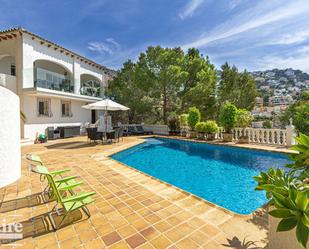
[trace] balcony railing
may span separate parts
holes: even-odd
[[[102,97],[102,90],[100,88],[94,87],[88,87],[84,86],[80,88],[80,94],[83,95],[94,97]]]
[[[66,92],[73,93],[74,91],[74,86],[71,82],[70,80],[63,79],[59,81],[49,81],[45,79],[38,79],[34,81],[35,87],[39,87],[48,89],[53,90]]]

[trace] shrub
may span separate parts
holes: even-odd
[[[214,134],[218,132],[219,130],[219,128],[216,122],[212,120],[208,120],[207,122],[206,120],[204,127],[204,131],[209,134]]]
[[[177,131],[179,127],[179,118],[175,113],[171,113],[171,114],[168,119],[168,125],[170,130],[173,131]]]
[[[281,220],[278,225],[277,230],[279,232],[288,231],[296,228],[296,237],[299,243],[305,248],[308,242],[309,234],[309,197],[308,182],[309,160],[309,137],[301,133],[297,139],[298,144],[292,147],[292,149],[298,151],[298,154],[292,154],[289,159],[294,160],[292,164],[285,165],[292,170],[286,172],[279,168],[276,170],[272,168],[265,172],[261,172],[259,176],[253,177],[258,183],[256,190],[266,190],[266,196],[269,200],[269,204],[273,206],[273,210],[269,212],[270,215]]]
[[[189,107],[188,118],[188,124],[193,131],[194,129],[196,124],[200,121],[201,115],[199,110],[195,107],[191,107],[190,109]]]
[[[221,125],[225,128],[225,132],[230,133],[231,133],[231,131],[235,126],[237,119],[237,110],[236,106],[230,103],[228,103],[224,105],[220,113],[220,121]]]
[[[180,123],[180,126],[188,126],[188,114],[181,114],[179,119]]]
[[[206,132],[205,131],[205,122],[198,122],[197,124],[196,122],[195,129],[196,131],[202,133]]]
[[[263,124],[263,128],[267,129],[271,129],[272,127],[272,122],[269,120],[265,120],[264,122],[263,120],[262,126]]]
[[[245,128],[249,126],[253,120],[253,118],[250,112],[244,109],[238,109],[237,112],[237,126],[242,127],[240,128]]]

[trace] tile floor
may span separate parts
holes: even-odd
[[[245,216],[240,216],[219,208],[214,205],[144,174],[136,170],[110,159],[108,155],[143,142],[142,138],[134,137],[128,137],[118,143],[105,145],[99,144],[88,144],[85,136],[22,147],[22,176],[19,181],[0,190],[0,220],[5,220],[6,224],[12,222],[20,222],[23,226],[23,239],[8,243],[8,241],[0,241],[1,247],[6,248],[117,248],[185,248],[205,248],[209,249],[232,248],[246,248],[244,244],[252,240],[257,248],[267,248],[267,216],[262,208],[251,215]],[[77,175],[84,183],[81,187],[81,191],[96,191],[95,203],[88,206],[92,216],[88,219],[80,210],[73,213],[63,227],[55,232],[51,228],[48,214],[56,203],[51,200],[45,202],[40,194],[47,183],[40,181],[39,175],[28,172],[28,163],[25,158],[26,153],[32,153],[40,155],[47,167],[51,170],[65,168],[71,168],[70,175]]]

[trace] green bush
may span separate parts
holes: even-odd
[[[180,123],[180,126],[188,126],[188,114],[181,114],[179,119]]]
[[[292,170],[286,172],[279,168],[276,170],[272,168],[265,172],[261,172],[259,176],[254,177],[258,184],[255,190],[262,190],[266,191],[266,196],[269,200],[269,204],[273,206],[273,210],[268,213],[272,216],[281,219],[277,228],[277,232],[289,231],[296,228],[296,237],[299,243],[305,248],[308,242],[309,234],[309,190],[308,186],[309,172],[309,136],[302,134],[295,140],[299,143],[291,148],[299,152],[296,154],[292,154],[290,158],[294,163],[285,165]]]
[[[195,107],[191,107],[190,109],[189,107],[188,118],[188,124],[193,131],[195,129],[195,125],[200,121],[201,117],[200,111]]]
[[[206,132],[205,131],[205,122],[198,122],[197,124],[196,122],[195,129],[196,131],[202,133]]]
[[[235,127],[237,120],[237,110],[236,106],[230,103],[228,103],[224,105],[220,113],[220,121],[221,125],[225,128],[225,132],[230,133],[231,133],[231,130]]]
[[[177,131],[179,128],[179,118],[175,113],[171,113],[168,119],[168,124],[170,131]]]
[[[245,128],[251,125],[252,120],[253,122],[253,117],[250,112],[245,109],[238,109],[237,112],[237,119],[236,117],[237,121],[236,124],[238,127]]]
[[[265,122],[264,120],[262,124],[264,129],[271,129],[272,127],[272,122],[269,120],[265,120]]]
[[[204,132],[210,134],[214,134],[218,132],[219,130],[219,128],[216,122],[212,120],[209,120],[205,122],[204,127]]]

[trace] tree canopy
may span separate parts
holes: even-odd
[[[136,62],[129,61],[125,62],[115,77],[109,82],[108,95],[117,101],[129,107],[128,118],[125,122],[135,123],[140,122],[158,123],[167,124],[171,115],[186,113],[190,107],[195,106],[200,110],[203,119],[218,119],[218,110],[226,101],[234,104],[239,108],[244,108],[249,110],[253,107],[256,94],[254,82],[247,72],[239,73],[235,66],[231,67],[227,63],[222,66],[221,81],[217,79],[218,72],[207,56],[203,56],[197,49],[193,48],[189,49],[186,53],[179,47],[173,48],[163,48],[159,46],[154,47],[150,46],[143,52],[139,56]]]

